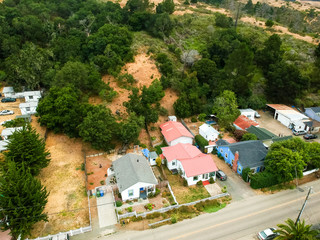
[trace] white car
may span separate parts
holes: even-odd
[[[9,110],[2,110],[1,112],[0,110],[0,115],[10,115],[14,114],[14,112]]]
[[[261,240],[270,240],[275,238],[278,234],[274,232],[277,229],[273,228],[269,228],[267,229],[266,229],[258,233],[258,238]]]
[[[260,118],[261,117],[259,113],[258,113],[256,110],[254,114],[256,118]]]

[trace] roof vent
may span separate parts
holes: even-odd
[[[137,162],[139,162],[139,159],[137,159]]]

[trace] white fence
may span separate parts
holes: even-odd
[[[316,169],[315,169],[308,171],[303,172],[303,176],[305,176],[313,173],[319,170],[318,168]]]
[[[174,195],[170,185],[168,181],[167,187],[168,186],[170,192],[176,204],[178,204],[177,200],[176,199],[175,195]]]
[[[150,227],[154,225],[158,224],[168,221],[172,220],[170,219],[172,218],[167,218],[169,219],[166,219],[156,222],[149,224],[148,223],[149,227]]]
[[[84,227],[79,229],[73,230],[68,231],[68,232],[59,233],[54,235],[49,235],[45,237],[39,237],[33,240],[67,240],[67,235],[72,236],[80,234],[87,232],[92,231],[92,227],[90,226],[87,227]],[[32,240],[30,239],[25,239],[28,240]]]
[[[194,205],[200,202],[202,202],[208,200],[212,200],[227,196],[229,196],[229,193],[224,193],[214,196],[210,197],[192,202],[183,204],[172,205],[167,207],[150,211],[137,214],[136,211],[119,215],[117,211],[116,212],[119,220],[124,218],[136,216],[134,217],[145,217],[150,214],[152,214],[156,212],[163,213],[169,211],[173,209],[176,209],[182,206],[189,206]]]

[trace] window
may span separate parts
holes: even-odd
[[[129,190],[128,193],[129,198],[131,196],[133,196],[134,192],[133,190]]]
[[[228,158],[228,154],[226,152],[225,157]]]
[[[203,174],[202,177],[204,179],[208,179],[208,174]]]
[[[223,153],[223,151],[224,150],[220,149],[220,152]]]
[[[193,179],[193,181],[197,181],[198,180],[198,176],[194,176]]]
[[[30,111],[30,107],[26,107],[26,111]]]
[[[172,163],[172,166],[176,166],[174,165],[176,164],[174,160]]]
[[[33,96],[29,96],[29,99],[33,99]]]

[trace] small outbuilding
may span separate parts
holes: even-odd
[[[22,130],[24,128],[20,127],[17,127],[13,128],[7,128],[3,129],[1,133],[1,137],[5,140],[8,140],[11,135],[16,131]]]
[[[242,115],[243,115],[250,119],[251,120],[255,120],[255,117],[254,119],[256,111],[252,109],[248,108],[249,109],[239,109],[241,114]]]
[[[19,106],[22,115],[31,115],[36,113],[38,111],[36,111],[38,104],[38,103],[39,102],[36,101],[32,102],[20,103]]]
[[[217,140],[219,136],[219,132],[211,126],[208,124],[205,123],[199,127],[199,134],[203,137],[208,141],[215,141]]]

